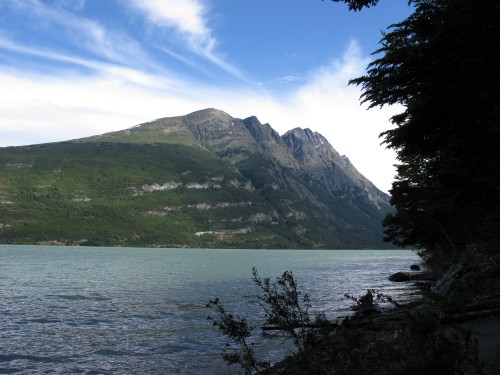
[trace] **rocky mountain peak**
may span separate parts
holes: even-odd
[[[275,163],[274,169],[275,179],[283,184],[288,185],[287,179],[282,176],[280,171],[284,167],[293,170],[302,170],[314,181],[335,196],[348,197],[363,197],[378,206],[380,202],[388,203],[389,196],[380,191],[351,164],[348,158],[339,154],[323,135],[308,128],[295,128],[280,136],[268,123],[262,124],[256,116],[251,116],[242,120],[234,118],[225,112],[212,108],[195,112],[183,117],[183,122],[200,144],[210,151],[226,155],[240,155],[239,157],[227,157],[232,163],[241,162],[241,149],[253,153],[259,153]],[[294,189],[299,189],[296,185],[292,184]]]
[[[286,136],[292,137],[298,140],[313,142],[315,137],[314,138],[314,133],[308,128],[302,129],[304,128],[299,128],[297,127],[285,133],[285,137]]]
[[[275,140],[273,141],[280,142],[281,140],[279,134],[273,129],[271,127],[268,123],[264,124],[261,123],[256,116],[252,116],[243,120],[243,124],[246,128],[252,135],[255,139],[267,138],[271,138]]]
[[[337,196],[345,197],[349,196],[354,197],[363,197],[372,202],[377,206],[381,203],[387,204],[389,197],[384,193],[379,190],[354,167],[346,156],[341,156],[333,147],[324,136],[317,132],[314,132],[308,129],[295,128],[284,134],[282,138],[292,154],[299,163],[314,179],[322,184],[323,188]]]
[[[318,133],[307,129],[295,128],[283,135],[282,138],[285,143],[294,156],[296,160],[305,165],[314,164],[333,161],[339,163],[341,158],[337,151],[332,147],[325,137]]]
[[[205,124],[209,124],[216,121],[225,122],[231,122],[232,118],[229,114],[221,110],[212,108],[205,109],[193,112],[185,116],[182,116],[190,122],[200,122]]]

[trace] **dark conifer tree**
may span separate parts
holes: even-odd
[[[394,183],[391,192],[396,212],[385,219],[386,239],[402,246],[418,246],[424,256],[443,256],[453,261],[462,250],[473,248],[495,253],[499,248],[500,238],[500,78],[498,54],[500,47],[500,1],[493,0],[410,0],[415,12],[402,22],[392,25],[381,41],[381,48],[373,53],[380,56],[368,66],[367,75],[350,81],[363,87],[362,100],[371,107],[398,104],[404,105],[405,110],[391,119],[396,127],[383,133],[384,143],[397,152],[399,162],[397,179]],[[376,5],[376,0],[345,0],[350,9],[359,10],[365,6]]]

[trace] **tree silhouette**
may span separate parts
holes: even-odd
[[[383,133],[384,143],[397,152],[399,163],[397,167],[398,175],[391,192],[396,214],[390,214],[384,221],[386,240],[401,246],[418,246],[423,256],[440,256],[453,261],[462,250],[473,248],[491,252],[497,251],[500,238],[500,79],[497,56],[500,37],[500,3],[496,0],[411,0],[414,11],[407,19],[389,27],[390,32],[384,33],[380,42],[381,46],[374,54],[380,57],[369,64],[366,75],[349,81],[363,88],[362,99],[371,107],[398,104],[402,104],[406,110],[390,118],[396,127]],[[377,4],[375,0],[344,0],[350,9],[357,10]]]

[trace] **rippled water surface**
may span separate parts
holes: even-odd
[[[210,298],[219,297],[230,311],[258,319],[262,314],[243,297],[256,292],[251,280],[251,268],[256,266],[261,276],[275,278],[286,270],[292,270],[301,290],[311,294],[313,306],[333,318],[347,314],[349,302],[343,297],[345,293],[360,295],[368,288],[383,290],[396,296],[411,293],[404,285],[387,282],[387,276],[398,271],[406,271],[412,263],[418,262],[416,255],[409,251],[388,251],[247,250],[99,248],[0,245],[0,373],[24,374],[53,373],[116,374],[181,374],[234,373],[235,369],[227,368],[220,358],[220,350],[226,342],[205,318],[210,312],[204,307]],[[254,337],[259,347],[275,360],[280,358],[285,350],[280,348],[280,338],[257,331]]]

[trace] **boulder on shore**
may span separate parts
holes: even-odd
[[[398,272],[388,277],[389,280],[395,282],[401,282],[410,281],[411,279],[409,275],[403,272]]]

